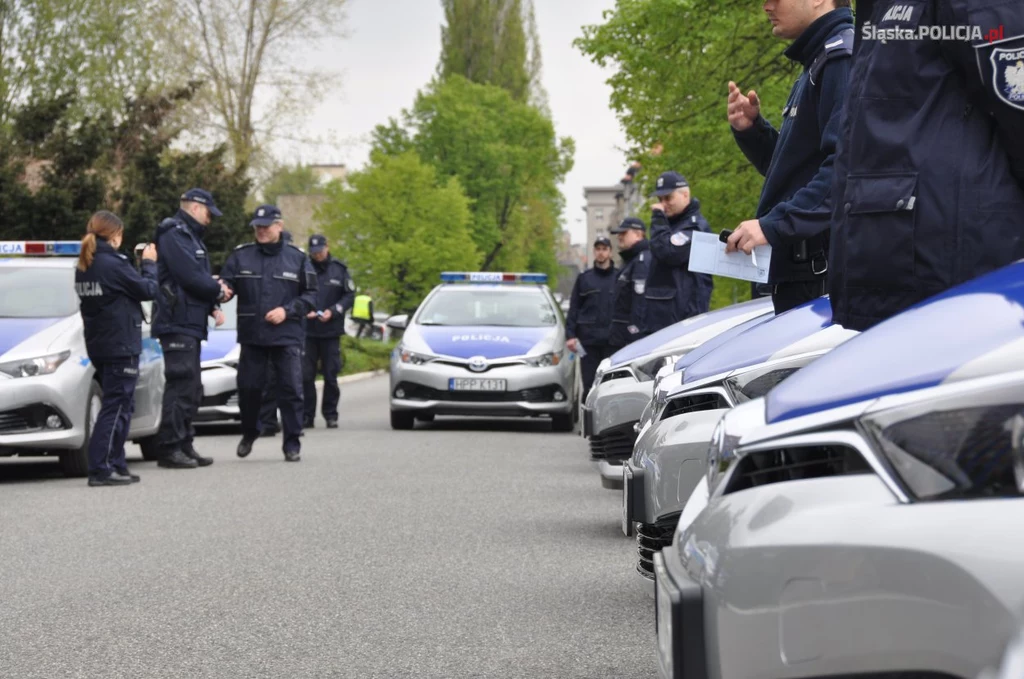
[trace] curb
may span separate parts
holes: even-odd
[[[374,371],[370,371],[348,375],[343,377],[339,377],[338,381],[339,385],[354,382],[360,381],[388,374],[389,370],[376,370]]]

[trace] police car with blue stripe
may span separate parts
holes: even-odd
[[[570,431],[574,428],[579,398],[578,360],[566,347],[564,315],[546,284],[545,274],[482,272],[446,272],[441,275],[442,283],[430,292],[412,316],[392,316],[387,322],[390,327],[405,330],[401,342],[392,353],[390,365],[390,396],[391,426],[396,429],[412,429],[416,420],[431,421],[437,415],[518,416],[550,416],[555,431]]]
[[[225,323],[217,328],[211,320],[207,339],[202,342],[200,355],[201,367],[201,380],[203,389],[202,400],[194,421],[198,423],[227,422],[240,422],[240,416],[237,386],[237,367],[240,355],[240,345],[237,338],[237,297],[233,297],[230,301],[222,304],[221,309],[225,317]]]
[[[1012,537],[1024,516],[1024,264],[1019,262],[933,297],[845,342],[760,397],[728,410],[715,430],[707,456],[707,476],[688,499],[671,544],[654,556],[659,667],[663,677],[901,676],[972,677],[998,662],[1002,649],[1017,631],[1016,615],[1024,605],[1024,584],[1015,567],[1024,560],[1024,545]]]
[[[75,270],[80,243],[73,241],[0,241],[0,338],[0,456],[57,456],[66,475],[86,476],[88,441],[101,405],[101,390],[86,352],[79,302],[74,286]],[[160,423],[164,377],[162,351],[146,322],[143,327],[143,346],[129,439],[140,443],[145,459],[156,459],[159,453],[155,438]],[[148,316],[149,302],[143,304]]]

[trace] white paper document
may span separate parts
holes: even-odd
[[[747,255],[740,251],[726,254],[726,244],[720,241],[718,234],[698,232],[693,234],[689,263],[689,271],[707,273],[715,275],[760,283],[767,283],[772,251],[771,245],[760,246],[754,249],[751,255]]]

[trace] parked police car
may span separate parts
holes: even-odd
[[[224,325],[215,328],[211,318],[208,338],[202,343],[200,358],[201,364],[202,400],[194,422],[240,421],[237,385],[237,366],[240,355],[240,347],[237,336],[237,297],[233,297],[230,301],[221,305],[225,318]]]
[[[0,456],[57,456],[66,475],[86,476],[88,441],[101,405],[101,391],[87,354],[74,284],[74,273],[80,246],[79,242],[48,241],[0,242],[0,341]],[[157,341],[151,337],[148,321],[143,327],[143,348],[129,439],[140,443],[145,458],[154,460],[158,453],[155,436],[160,423],[163,386],[163,354]]]
[[[579,397],[578,362],[574,354],[566,350],[564,318],[547,284],[546,274],[473,272],[468,273],[445,272],[411,318],[404,315],[390,317],[388,325],[405,331],[401,342],[392,353],[390,365],[390,416],[393,429],[412,429],[416,419],[429,422],[436,415],[549,416],[556,431],[572,431]]]

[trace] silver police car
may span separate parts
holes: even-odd
[[[412,429],[416,420],[431,421],[437,415],[520,416],[550,416],[555,431],[573,431],[581,388],[577,357],[566,349],[565,324],[563,314],[547,285],[546,274],[482,272],[444,272],[441,283],[430,292],[412,316],[391,316],[388,325],[405,332],[390,358],[390,420],[394,429]]]

